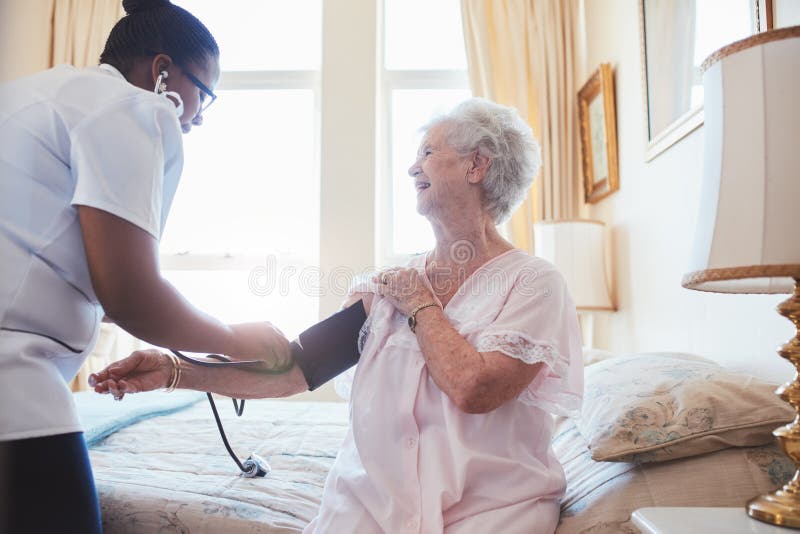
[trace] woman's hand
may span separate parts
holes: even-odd
[[[126,393],[135,393],[155,390],[168,387],[173,371],[172,361],[168,355],[157,349],[151,349],[133,352],[129,357],[113,363],[98,373],[89,375],[89,384],[98,393],[106,394],[111,392],[117,400],[121,400]]]
[[[432,302],[441,307],[441,304],[437,297],[433,294],[425,283],[419,271],[412,268],[396,268],[383,271],[374,276],[372,280],[377,284],[376,292],[390,300],[401,313],[408,315],[418,306]]]

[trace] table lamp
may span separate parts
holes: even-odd
[[[603,237],[604,223],[600,221],[577,219],[542,221],[534,225],[535,255],[551,262],[564,277],[573,300],[584,321],[583,329],[584,345],[590,348],[593,344],[593,316],[590,312],[599,311],[611,311],[615,309],[612,303],[606,275]]]
[[[734,43],[715,52],[704,63],[704,168],[697,228],[689,272],[683,278],[682,287],[703,291],[727,293],[794,293],[777,307],[779,313],[790,319],[798,329],[797,336],[777,351],[800,371],[800,237],[796,234],[800,228],[800,30],[800,26],[765,32]],[[800,472],[796,472],[792,480],[777,491],[754,498],[747,503],[747,512],[751,517],[772,524],[800,528]],[[800,422],[800,417],[773,432],[786,454],[800,467]],[[775,392],[800,414],[800,382],[796,373],[794,380],[783,385]]]

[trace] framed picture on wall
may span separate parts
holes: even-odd
[[[616,120],[613,73],[610,63],[602,63],[578,93],[582,167],[584,180],[584,194],[586,203],[595,203],[619,189],[619,177],[617,153]]]

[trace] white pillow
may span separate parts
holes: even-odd
[[[728,370],[709,360],[683,354],[652,353],[608,359],[586,368],[583,407],[575,425],[587,441],[593,460],[651,462],[697,455],[733,446],[756,446],[773,442],[772,430],[792,420],[795,414],[794,410],[774,393],[776,386],[746,374]]]

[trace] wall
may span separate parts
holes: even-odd
[[[320,271],[325,274],[320,303],[320,320],[339,310],[343,300],[342,290],[330,286],[333,280],[343,281],[336,273],[358,273],[373,265],[375,260],[375,200],[376,144],[375,109],[376,91],[375,80],[376,58],[376,3],[372,0],[350,0],[337,3],[336,9],[323,9],[322,109],[321,126],[321,191],[320,236]],[[292,397],[298,400],[343,401],[335,392],[332,381],[313,392],[308,392]]]
[[[644,161],[645,145],[641,62],[637,0],[584,0],[586,36],[586,80],[601,62],[610,62],[615,71],[617,124],[620,172],[620,190],[596,205],[585,207],[585,216],[605,221],[610,229],[611,270],[618,311],[596,316],[595,346],[615,351],[684,351],[702,355],[734,368],[744,368],[758,375],[778,381],[786,381],[792,377],[790,365],[775,354],[775,348],[794,336],[794,326],[773,309],[785,296],[733,295],[704,293],[683,289],[680,284],[688,262],[697,216],[703,156],[703,130],[702,126],[649,162]]]
[[[800,3],[796,0],[774,0],[773,7],[773,22],[775,28],[787,27],[796,25],[800,25]]]

